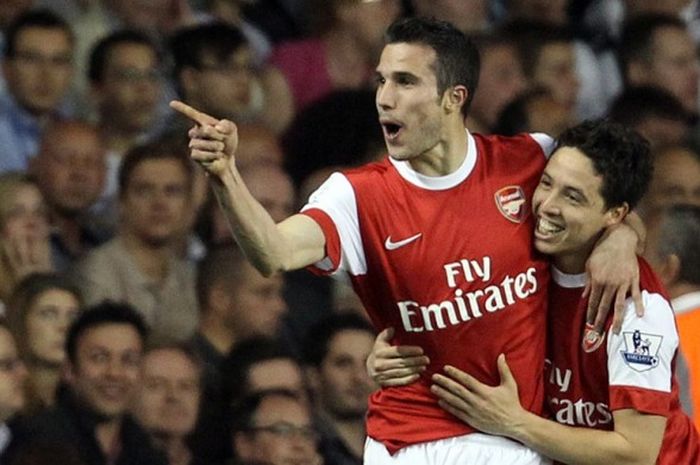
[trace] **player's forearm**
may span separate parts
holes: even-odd
[[[571,465],[607,465],[612,463],[622,465],[655,464],[656,456],[651,456],[642,448],[638,448],[621,434],[614,431],[605,431],[589,428],[568,426],[528,413],[523,424],[519,425],[518,430],[510,436],[540,453],[557,461]]]
[[[266,276],[288,269],[286,253],[290,250],[272,218],[259,202],[253,198],[235,167],[228,170],[227,175],[217,179],[212,183],[215,194],[234,237],[241,248],[254,267]]]

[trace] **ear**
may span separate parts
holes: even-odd
[[[453,87],[446,90],[443,97],[445,104],[446,109],[451,113],[456,111],[457,112],[461,112],[462,107],[465,105],[468,97],[468,91],[466,87],[461,85],[458,85]]]
[[[61,379],[65,381],[66,383],[70,385],[74,384],[76,377],[77,377],[76,368],[73,363],[68,359],[63,365],[61,371]]]
[[[618,224],[622,222],[629,211],[629,205],[625,202],[618,206],[609,209],[606,213],[606,226],[612,226]]]

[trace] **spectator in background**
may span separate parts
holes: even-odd
[[[153,447],[147,434],[126,411],[133,401],[141,380],[140,370],[146,335],[146,327],[138,313],[129,305],[105,302],[97,306],[85,310],[72,324],[67,337],[66,348],[68,359],[65,378],[67,384],[59,393],[56,404],[51,408],[35,416],[27,418],[17,425],[16,450],[31,449],[45,444],[60,443],[70,446],[87,465],[165,465],[167,461],[162,453]]]
[[[350,0],[315,0],[308,2],[309,14],[312,18],[315,37],[297,41],[283,42],[274,50],[270,58],[270,63],[281,71],[294,100],[294,107],[297,113],[334,90],[351,89],[359,89],[369,87],[377,59],[381,51],[384,30],[399,16],[400,8],[399,0],[386,0],[369,2]]]
[[[119,198],[120,220],[118,233],[112,240],[91,252],[77,264],[75,274],[87,304],[95,304],[107,298],[131,303],[143,316],[151,330],[151,338],[163,341],[183,341],[192,337],[198,321],[197,303],[194,288],[195,274],[190,263],[178,257],[175,247],[192,208],[192,166],[180,144],[157,141],[150,144],[135,147],[125,157],[119,173]]]
[[[57,390],[66,358],[65,343],[69,326],[77,316],[82,306],[82,301],[78,288],[63,275],[51,273],[36,273],[30,275],[21,281],[10,299],[7,311],[7,325],[17,338],[19,351],[21,356],[29,370],[29,379],[26,385],[27,401],[24,413],[35,413],[54,404]]]
[[[27,373],[23,363],[19,355],[14,336],[4,322],[0,320],[0,459],[5,463],[4,453],[11,439],[11,433],[7,423],[17,413],[24,408],[26,401],[24,385]]]
[[[269,465],[285,465],[289,464],[322,465],[323,461],[318,450],[318,434],[312,422],[312,416],[307,405],[293,393],[283,390],[270,390],[255,393],[237,403],[230,412],[231,430],[230,441],[234,449],[235,464],[262,463]]]
[[[366,434],[364,420],[367,410],[368,397],[376,388],[365,367],[366,360],[372,350],[375,334],[371,325],[366,319],[354,314],[333,314],[320,321],[309,331],[304,347],[304,360],[320,424],[319,429],[322,433],[321,450],[326,463],[336,465],[361,465]]]
[[[700,206],[676,205],[661,209],[652,215],[648,222],[647,247],[644,255],[660,278],[668,291],[675,314],[680,340],[679,350],[688,367],[689,394],[695,426],[700,430],[700,340],[698,336],[700,332]]]
[[[492,132],[497,121],[499,115],[506,105],[511,102],[526,89],[527,84],[516,43],[511,39],[504,36],[493,34],[475,36],[474,41],[480,53],[481,67],[480,65],[478,91],[474,96],[465,124],[474,132],[487,134]]]
[[[98,210],[113,227],[116,223],[116,202],[118,169],[124,154],[136,145],[144,142],[148,134],[152,133],[157,122],[157,107],[163,90],[160,53],[155,43],[147,34],[131,30],[121,30],[104,37],[92,48],[89,58],[88,74],[90,86],[90,95],[107,153],[107,180]]]
[[[255,122],[265,124],[276,132],[282,131],[291,121],[294,111],[290,95],[279,72],[271,68],[257,70],[253,63],[250,48],[242,32],[232,26],[222,23],[210,23],[181,30],[171,39],[170,46],[174,62],[174,79],[182,100],[205,109],[213,114],[243,122]],[[182,127],[189,127],[189,122],[176,118],[176,127],[171,130],[182,138]]]
[[[30,170],[36,179],[48,206],[49,220],[52,228],[51,240],[54,263],[57,270],[65,271],[78,259],[91,249],[103,243],[109,234],[97,228],[90,212],[91,207],[95,204],[103,190],[106,174],[105,147],[97,128],[90,124],[74,120],[54,121],[44,132],[37,156],[31,160]]]
[[[426,17],[434,17],[437,19],[450,22],[463,32],[467,34],[480,33],[485,32],[490,26],[488,14],[489,14],[489,2],[486,0],[412,0],[411,4],[416,15]]]
[[[511,136],[525,132],[539,132],[549,134],[558,134],[573,123],[570,119],[572,116],[568,108],[555,99],[548,90],[541,88],[534,88],[519,96],[503,108],[494,129],[495,134]]]
[[[632,17],[625,24],[618,50],[621,69],[626,86],[654,85],[668,91],[680,102],[688,113],[694,115],[698,113],[698,80],[700,76],[700,62],[697,55],[696,47],[685,23],[677,17],[658,14],[646,14]]]
[[[681,145],[688,137],[692,121],[691,117],[683,106],[671,93],[659,87],[651,86],[643,86],[639,87],[629,87],[620,94],[611,105],[608,116],[612,120],[633,128],[648,140],[652,150],[671,145]]]
[[[188,443],[188,437],[193,432],[198,415],[201,396],[201,367],[199,361],[187,346],[179,345],[165,345],[152,348],[145,352],[141,368],[141,381],[132,411],[134,417],[149,434],[155,443],[167,453],[169,465],[202,465],[205,463],[193,456]]]
[[[0,63],[4,54],[5,32],[8,28],[16,19],[27,11],[33,6],[34,0],[7,0],[0,3]],[[4,95],[6,91],[6,85],[3,73],[0,73],[0,95]]]
[[[49,228],[46,204],[37,185],[24,174],[18,173],[5,173],[0,175],[0,302],[6,304],[17,284],[26,276],[32,273],[52,270],[53,265],[50,253]]]
[[[41,10],[28,12],[18,18],[6,31],[4,54],[2,65],[2,71],[5,78],[8,92],[0,99],[0,172],[9,171],[23,171],[27,169],[29,159],[36,154],[42,131],[52,118],[59,116],[61,112],[61,106],[68,91],[73,71],[73,36],[68,24],[52,13]]]
[[[654,155],[654,172],[649,188],[640,205],[639,211],[645,219],[659,209],[679,203],[700,206],[700,154],[694,147],[688,146],[669,146],[659,149]]]

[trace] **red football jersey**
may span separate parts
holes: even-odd
[[[627,302],[624,321],[619,336],[611,333],[612,313],[607,320],[604,335],[596,341],[581,339],[585,329],[586,301],[581,297],[585,284],[585,275],[568,275],[552,269],[553,282],[550,291],[546,372],[546,391],[548,408],[553,419],[563,424],[609,430],[614,430],[612,411],[623,409],[633,409],[646,414],[667,416],[667,425],[659,457],[657,463],[663,465],[700,464],[700,447],[697,433],[691,421],[681,410],[677,385],[674,375],[675,356],[679,341],[673,314],[666,292],[646,262],[640,259],[640,277],[645,313],[643,318],[636,317],[631,298]]]
[[[408,163],[390,159],[331,176],[311,197],[303,212],[320,223],[326,238],[326,258],[314,266],[317,271],[347,273],[377,329],[393,326],[397,332],[393,344],[421,345],[432,362],[420,381],[404,387],[381,389],[370,398],[367,426],[368,435],[385,444],[392,453],[406,445],[469,433],[474,430],[440,408],[429,390],[431,375],[449,363],[494,386],[499,382],[496,360],[500,353],[506,353],[519,384],[522,404],[532,412],[541,413],[544,397],[542,377],[545,346],[546,300],[549,277],[548,261],[534,252],[531,198],[552,147],[551,138],[538,134],[507,137],[469,135],[467,156],[458,171],[443,177],[428,177],[415,172]]]

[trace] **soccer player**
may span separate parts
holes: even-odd
[[[190,132],[192,155],[207,171],[236,239],[253,264],[265,275],[309,266],[318,273],[346,272],[377,328],[396,326],[396,342],[422,345],[438,369],[447,363],[476,374],[485,382],[497,383],[496,357],[503,352],[512,355],[514,376],[521,382],[520,400],[533,414],[541,413],[543,398],[543,373],[546,290],[549,280],[548,261],[533,252],[531,232],[535,224],[528,204],[551,148],[551,139],[542,135],[523,135],[512,138],[484,137],[465,131],[464,118],[476,87],[479,55],[464,35],[447,23],[411,17],[394,23],[387,32],[387,42],[376,70],[376,104],[390,157],[383,161],[331,176],[312,196],[302,212],[276,224],[249,193],[235,165],[236,131],[232,122],[215,119],[177,101],[171,105],[198,123]],[[515,441],[479,433],[440,408],[429,390],[429,381],[379,392],[371,397],[367,422],[368,439],[365,454],[365,464],[499,463],[526,464],[542,463],[543,458]],[[617,238],[611,236],[615,258],[606,253],[604,261],[625,267],[634,260],[627,229],[618,228]],[[607,307],[612,295],[598,293],[593,300]],[[623,298],[629,288],[628,279],[618,290]]]
[[[563,132],[534,193],[533,205],[536,218],[535,245],[538,251],[552,256],[552,285],[550,292],[545,388],[547,405],[551,420],[527,412],[518,400],[518,385],[503,354],[497,359],[501,382],[495,388],[454,367],[445,367],[445,374],[435,374],[432,391],[445,409],[479,430],[512,438],[557,461],[569,464],[648,463],[669,464],[700,464],[700,447],[697,433],[690,419],[680,409],[677,383],[673,375],[678,339],[673,313],[665,291],[647,263],[640,259],[642,294],[646,311],[642,319],[627,311],[620,334],[611,333],[609,318],[601,338],[580,340],[586,326],[585,299],[581,295],[585,285],[585,263],[604,229],[621,221],[644,193],[651,175],[651,161],[647,145],[636,133],[617,124],[605,122],[587,122]],[[386,377],[387,363],[384,359],[376,364]]]

